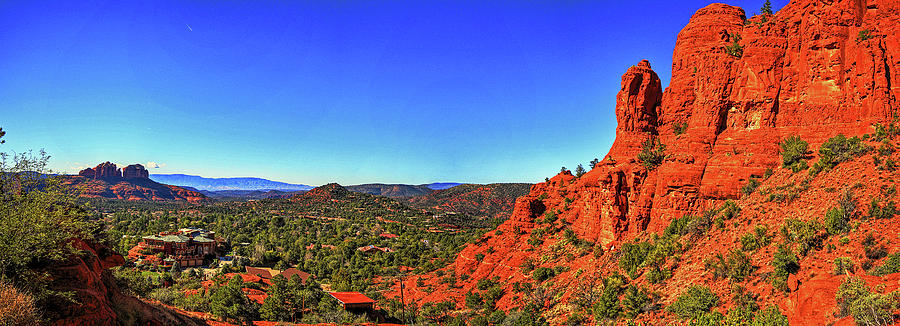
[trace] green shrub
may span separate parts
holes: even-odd
[[[645,167],[649,170],[653,170],[664,162],[667,156],[666,153],[666,146],[656,139],[647,139],[642,144],[642,150],[637,156],[637,158],[641,163]]]
[[[772,241],[768,233],[768,228],[764,225],[757,225],[752,233],[748,233],[740,238],[741,246],[741,250],[748,251],[748,252],[757,250],[768,245]]]
[[[622,299],[622,304],[625,316],[629,318],[634,318],[640,314],[651,310],[653,303],[650,293],[645,288],[641,287],[640,288],[634,285],[628,286]]]
[[[532,276],[535,281],[541,282],[545,281],[555,276],[553,269],[545,267],[538,267],[532,272]]]
[[[830,208],[826,214],[824,220],[824,225],[827,232],[832,235],[836,235],[845,232],[849,229],[849,215],[845,213],[844,209],[838,208]]]
[[[756,190],[759,186],[761,183],[758,178],[753,178],[751,177],[748,181],[748,183],[741,188],[741,192],[745,195],[749,195],[756,191]]]
[[[671,235],[675,235],[679,236],[684,235],[688,233],[688,226],[692,219],[692,216],[686,215],[680,218],[673,218],[669,225],[664,229],[663,237],[667,237]]]
[[[465,301],[466,307],[470,308],[471,309],[480,309],[484,304],[484,302],[482,296],[477,292],[470,292],[466,294]]]
[[[728,36],[731,44],[725,46],[726,53],[732,56],[739,58],[743,55],[743,46],[739,44],[742,38],[740,34],[734,33],[729,33]]]
[[[894,273],[900,272],[900,252],[889,255],[888,257],[881,266],[878,266],[870,270],[869,274],[877,276],[881,276]]]
[[[791,218],[785,220],[785,224],[782,229],[782,233],[785,237],[786,241],[798,244],[798,252],[801,256],[805,256],[810,249],[819,249],[826,234],[823,232],[824,228],[820,222],[814,220],[808,221],[803,221]]]
[[[797,256],[793,252],[787,245],[780,244],[776,252],[773,257],[772,265],[774,270],[771,278],[771,282],[774,287],[783,291],[787,291],[787,281],[788,275],[796,273],[799,269],[799,265]]]
[[[886,126],[879,123],[875,124],[874,126],[876,130],[873,135],[873,140],[877,142],[881,142],[886,139],[893,139],[896,135],[900,134],[900,129],[892,122]]]
[[[871,147],[862,143],[861,139],[857,137],[848,138],[842,134],[830,138],[822,144],[819,150],[820,159],[814,165],[809,174],[815,175],[820,172],[827,171],[831,169],[838,164],[871,151]]]
[[[625,282],[624,276],[617,274],[612,275],[603,279],[603,291],[592,308],[595,321],[608,320],[615,320],[622,312],[622,308],[619,301],[619,297]]]
[[[652,243],[648,242],[638,242],[636,243],[625,243],[620,250],[619,265],[626,274],[633,279],[640,275],[639,270],[648,254],[654,247]]]
[[[647,281],[653,284],[658,284],[672,277],[672,271],[669,269],[656,266],[650,268],[647,272]]]
[[[808,154],[808,143],[797,136],[792,136],[779,143],[781,149],[782,161],[782,167],[790,169],[794,172],[798,172],[809,167],[806,161]]]
[[[891,218],[898,213],[898,209],[893,201],[889,201],[883,206],[881,206],[880,202],[877,198],[873,198],[870,205],[869,212],[869,216],[874,219],[886,219]]]
[[[488,289],[493,286],[497,284],[495,280],[489,279],[480,279],[476,284],[476,288],[483,291]]]
[[[883,156],[889,156],[893,154],[896,150],[896,149],[890,141],[891,140],[885,139],[878,148],[877,151],[878,155]]]
[[[857,35],[856,42],[858,43],[869,39],[872,38],[871,32],[868,28],[863,30],[859,31]]]
[[[677,315],[683,319],[697,319],[719,304],[719,297],[706,286],[697,285],[693,285],[680,295],[677,298],[667,309],[669,311]]]
[[[871,260],[877,260],[887,256],[887,250],[884,245],[878,242],[872,233],[868,233],[862,242],[864,253],[867,258]]]
[[[708,271],[710,271],[714,279],[727,278],[735,282],[741,282],[751,275],[755,268],[747,255],[743,252],[739,250],[731,250],[726,257],[719,252],[714,257],[708,258],[704,260],[704,264]]]
[[[853,316],[855,322],[860,325],[893,325],[893,320],[892,311],[898,307],[897,302],[894,295],[887,295],[871,292],[866,284],[862,279],[855,277],[847,277],[839,287],[835,297],[839,310],[840,316]]]
[[[758,312],[750,325],[753,326],[787,326],[789,325],[787,317],[783,314],[782,314],[777,306],[770,306],[765,309]]]
[[[673,126],[673,130],[675,135],[679,135],[683,134],[686,130],[688,126],[687,122],[682,122],[684,123],[675,123]]]
[[[833,264],[833,274],[836,275],[850,274],[853,270],[853,264],[852,260],[848,257],[840,257],[834,259]]]
[[[735,201],[728,199],[719,210],[721,215],[725,220],[729,220],[739,215],[742,209],[737,205]]]

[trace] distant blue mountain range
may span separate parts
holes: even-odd
[[[290,191],[306,191],[315,188],[311,186],[302,184],[293,184],[252,177],[218,178],[207,178],[193,175],[177,174],[150,174],[150,179],[160,183],[193,188],[199,190],[213,191],[230,190],[267,190]]]
[[[462,184],[460,183],[433,183],[425,185],[429,188],[433,190],[443,190],[451,188]]]

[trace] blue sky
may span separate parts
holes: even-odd
[[[667,86],[676,35],[695,11],[710,2],[692,1],[296,1],[71,1],[0,1],[0,125],[8,134],[2,151],[48,150],[54,170],[71,173],[107,160],[126,164],[151,162],[151,173],[184,173],[212,177],[249,176],[316,185],[334,181],[340,183],[539,182],[563,166],[571,168],[607,153],[615,131],[614,104],[623,71],[647,58]],[[730,1],[753,15],[763,1]],[[777,10],[787,1],[772,1]]]

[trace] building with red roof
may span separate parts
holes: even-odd
[[[358,292],[326,292],[339,302],[345,310],[374,310],[375,300],[369,298],[363,294]]]

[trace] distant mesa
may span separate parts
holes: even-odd
[[[133,200],[172,201],[186,201],[195,203],[209,201],[208,197],[199,192],[157,182],[149,178],[149,171],[143,166],[139,164],[128,165],[121,169],[115,164],[107,161],[92,168],[87,168],[79,172],[77,176],[66,176],[66,185],[82,185],[82,197]]]
[[[137,179],[135,178],[145,179],[149,178],[149,172],[145,167],[139,164],[134,164],[126,166],[124,169],[119,169],[116,164],[107,161],[107,162],[102,163],[93,168],[87,168],[79,172],[78,175],[89,178],[106,180],[129,179]]]
[[[127,179],[130,178],[141,178],[145,179],[149,178],[149,171],[143,166],[139,164],[134,164],[125,167],[122,171],[123,177]]]

